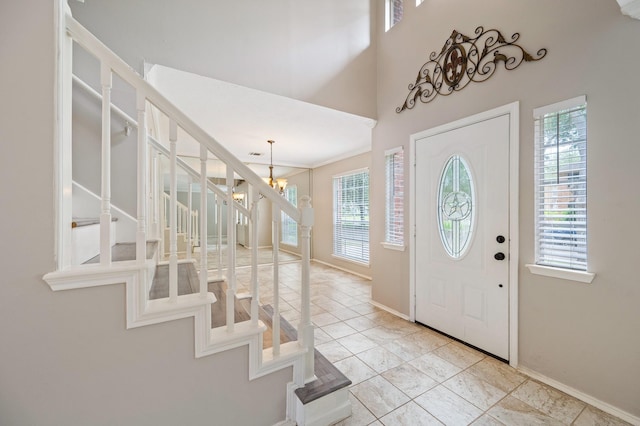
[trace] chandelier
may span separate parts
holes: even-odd
[[[269,173],[269,177],[263,179],[266,183],[277,191],[282,195],[287,184],[287,179],[282,178],[276,179],[273,176],[273,144],[276,142],[273,140],[266,141],[270,144],[270,158]]]

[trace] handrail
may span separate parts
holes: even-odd
[[[200,178],[200,174],[178,156],[175,162],[196,181]],[[148,136],[148,139],[152,147],[167,157],[170,155],[170,151],[153,137]],[[227,194],[211,181],[207,180],[207,186],[213,193],[224,199]],[[243,206],[237,203],[234,203],[234,208],[246,216],[250,216],[249,210]]]
[[[102,60],[104,64],[108,67],[127,83],[141,91],[147,100],[173,119],[180,127],[202,144],[218,158],[225,163],[229,165],[250,184],[256,187],[261,194],[269,199],[297,223],[301,222],[302,214],[295,206],[279,195],[254,172],[205,131],[139,75],[135,70],[119,57],[69,14],[67,14],[66,19],[67,30],[71,37],[81,46],[90,53],[94,54]]]
[[[161,169],[157,167],[157,154],[164,155],[170,159],[170,183],[169,296],[166,302],[174,307],[182,300],[178,293],[177,222],[177,166],[200,181],[200,225],[201,237],[207,237],[207,191],[211,190],[241,213],[251,217],[255,224],[258,219],[257,202],[264,197],[271,201],[273,210],[272,221],[277,222],[272,237],[274,241],[274,263],[277,267],[279,212],[283,212],[299,224],[302,251],[300,292],[301,316],[298,328],[298,347],[305,350],[298,355],[304,356],[304,363],[294,363],[295,385],[300,386],[314,378],[314,326],[311,320],[310,287],[310,233],[314,218],[309,196],[301,197],[299,209],[276,192],[253,171],[173,104],[68,13],[65,18],[67,32],[70,38],[99,60],[102,92],[102,198],[100,259],[102,267],[112,267],[109,227],[111,222],[111,117],[112,113],[111,94],[114,74],[133,87],[136,93],[137,121],[130,121],[145,132],[139,131],[137,137],[137,204],[136,261],[144,280],[146,266],[147,218],[147,202],[148,158],[149,148],[155,149],[151,175],[157,177]],[[227,213],[228,251],[226,305],[226,336],[233,334],[235,325],[233,310],[237,290],[235,250],[236,240],[236,224],[232,215]],[[146,121],[147,103],[156,107],[168,117],[170,150],[146,134]],[[200,144],[200,173],[193,169],[183,160],[177,157],[177,144],[178,126]],[[251,324],[255,332],[260,332],[258,313],[259,289],[257,278],[257,226],[252,230],[256,244],[252,245],[251,310]],[[206,167],[210,152],[226,165],[226,192],[208,179]],[[232,201],[232,188],[235,183],[235,174],[240,176],[251,186],[252,210]],[[203,244],[201,252],[200,295],[208,304],[211,300],[208,296],[207,245]],[[136,306],[144,311],[147,300],[147,282],[136,290]],[[152,184],[153,206],[159,204],[156,180]],[[279,279],[277,270],[274,274],[274,294],[278,295]],[[281,355],[277,344],[271,349],[274,359]],[[296,373],[296,364],[303,369],[302,374]],[[273,315],[280,317],[277,303]],[[222,270],[220,249],[218,272]],[[217,208],[221,213],[222,203],[218,203]],[[71,72],[64,74],[71,80]],[[278,319],[274,323],[277,331]],[[220,231],[222,222],[218,221]]]
[[[79,77],[72,73],[72,78],[73,82],[79,85],[83,89],[97,99],[102,101],[102,95]],[[118,107],[112,103],[111,106],[112,111],[114,112],[127,122],[133,127],[138,128],[137,121],[125,112]]]
[[[80,78],[74,74],[72,77],[74,82],[97,99],[102,99],[102,95]],[[115,105],[111,104],[111,109],[133,127],[138,128],[137,121],[130,116]],[[195,170],[183,160],[179,156],[176,160],[178,165],[193,178],[196,180],[200,177],[199,173]],[[168,149],[154,138],[149,135],[147,137],[152,147],[166,156],[169,157],[170,153]],[[223,198],[227,195],[212,182],[208,181],[208,188],[217,195]],[[248,216],[250,215],[248,209],[238,203],[234,204],[235,209]]]

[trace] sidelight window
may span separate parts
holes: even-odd
[[[385,152],[385,239],[384,243],[387,248],[397,248],[404,247],[404,155],[402,146]]]
[[[536,265],[547,266],[582,271],[587,271],[587,121],[586,98],[583,96],[534,110],[536,151],[535,168]]]

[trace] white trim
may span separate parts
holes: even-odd
[[[569,99],[552,104],[536,108],[533,111],[533,117],[536,118],[541,117],[547,114],[566,110],[580,106],[586,104],[586,95],[582,95],[574,98]]]
[[[333,175],[332,179],[353,175],[360,173],[366,172],[369,173],[369,167],[365,167],[361,168],[355,169],[352,170]]]
[[[412,235],[409,240],[410,256],[410,308],[409,321],[415,321],[416,278],[415,273],[415,237],[416,219],[415,215],[416,195],[415,169],[416,165],[416,143],[419,139],[440,134],[463,127],[505,115],[509,115],[509,183],[509,230],[510,234],[509,271],[509,364],[513,367],[518,366],[518,296],[519,234],[519,102],[517,101],[481,113],[410,135],[410,206],[410,227]]]
[[[370,280],[371,282],[372,278],[373,277],[362,274],[356,272],[336,265],[328,262],[323,261],[316,259],[311,259],[311,261],[317,263],[337,269],[346,272],[364,279]]]
[[[296,422],[291,420],[284,420],[272,425],[275,426],[296,426]]]
[[[415,322],[416,321],[410,319],[410,317],[406,315],[387,306],[375,301],[371,300],[370,303],[374,306],[394,315],[402,319],[409,321]]]
[[[404,252],[406,247],[404,244],[395,244],[386,242],[382,242],[381,245],[386,249]]]
[[[634,416],[634,415],[576,389],[528,368],[520,365],[517,370],[532,378],[555,388],[586,403],[591,405],[605,412],[621,419],[634,425],[640,425],[640,417]]]
[[[409,304],[409,320],[415,323],[416,286],[415,283],[416,279],[415,274],[415,254],[416,223],[415,210],[416,202],[415,198],[416,194],[416,139],[415,135],[410,135],[410,139],[409,178],[409,231],[410,235],[409,240],[410,262],[409,281],[410,287],[409,295],[410,299]]]
[[[581,282],[586,283],[591,283],[597,274],[593,273],[555,267],[532,264],[525,264],[529,271],[533,274],[556,278]]]
[[[338,255],[332,253],[331,256],[332,257],[339,260],[357,265],[363,267],[370,268],[370,263],[368,262],[362,262],[352,259]]]
[[[54,174],[53,178],[55,199],[54,223],[56,224],[54,253],[56,260],[57,270],[62,270],[72,265],[72,230],[70,224],[72,220],[72,172],[71,167],[64,167],[71,163],[72,149],[72,85],[71,80],[73,43],[66,31],[66,19],[71,16],[71,10],[65,0],[57,0],[55,4],[54,19],[54,49],[55,53],[54,64],[54,141]]]
[[[400,146],[390,149],[384,151],[384,156],[392,155],[399,152],[403,152],[404,151],[404,147],[405,146],[401,145]]]
[[[327,160],[307,165],[309,169],[317,168],[353,157],[363,154],[371,152],[371,145],[370,141],[368,145],[358,149],[347,152]],[[302,167],[299,165],[292,165],[292,167]],[[375,119],[373,124],[372,129],[375,125]]]

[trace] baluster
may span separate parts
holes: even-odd
[[[216,195],[216,201],[217,215],[216,220],[218,236],[217,241],[218,265],[218,279],[221,280],[223,279],[222,272],[223,263],[222,246],[222,217],[223,201],[220,196]]]
[[[259,216],[258,207],[260,199],[258,193],[253,186],[250,188],[251,200],[251,209],[250,213],[251,227],[251,238],[250,242],[251,248],[251,291],[252,295],[251,310],[251,318],[253,326],[257,326],[259,318],[259,297],[258,274],[258,226]]]
[[[192,188],[191,177],[189,177],[188,193],[187,208],[186,228],[187,238],[186,257],[189,261],[191,259],[192,245],[193,243],[192,234]]]
[[[146,98],[142,92],[138,89],[136,98],[138,127],[137,132],[138,151],[137,188],[137,215],[136,252],[136,258],[139,264],[146,262],[146,224],[147,196],[147,139],[146,116]]]
[[[200,174],[200,237],[199,239],[200,243],[200,294],[205,298],[208,290],[208,276],[207,253],[207,244],[206,240],[207,232],[207,208],[208,210],[207,201],[208,190],[207,183],[207,150],[205,146],[201,144],[200,149],[200,163],[201,167]]]
[[[193,224],[194,228],[194,244],[200,247],[201,247],[200,235],[199,230],[199,210],[194,210],[194,220]]]
[[[173,302],[177,302],[178,292],[178,279],[177,244],[177,169],[176,165],[177,153],[177,124],[172,118],[170,121],[170,209],[170,245],[169,268],[169,299]]]
[[[102,102],[102,143],[101,150],[102,154],[101,163],[101,204],[100,227],[100,264],[106,266],[110,265],[112,260],[111,249],[112,244],[111,237],[111,184],[110,180],[111,158],[111,99],[112,77],[111,68],[105,63],[101,63],[101,70]]]
[[[226,168],[227,170],[226,178],[227,192],[226,196],[227,206],[227,249],[228,253],[227,280],[228,287],[227,288],[227,329],[230,333],[234,331],[235,296],[236,288],[235,253],[236,236],[235,215],[235,211],[233,198],[234,176],[234,170],[227,164]]]
[[[310,203],[311,199],[308,195],[300,198],[300,219],[301,263],[301,319],[298,330],[298,337],[299,341],[307,350],[305,358],[305,383],[314,379],[314,329],[311,322],[310,307],[310,233],[314,218],[314,213]]]
[[[158,153],[155,149],[151,148],[152,155],[151,153],[150,173],[149,204],[150,214],[149,212],[150,220],[150,229],[149,227],[150,238],[155,239],[159,239],[158,231],[159,227],[159,216],[158,212],[160,203],[158,199]]]
[[[272,328],[273,355],[276,356],[280,354],[280,307],[279,284],[279,249],[281,208],[274,203],[272,205],[272,247],[273,269],[273,307],[274,309],[272,321],[273,329]]]

